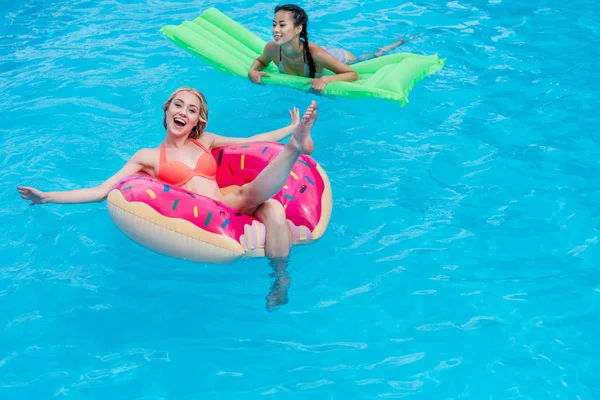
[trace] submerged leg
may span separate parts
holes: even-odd
[[[271,286],[269,293],[266,297],[266,307],[268,311],[275,311],[278,307],[288,303],[288,292],[290,281],[287,270],[288,262],[288,258],[274,258],[270,260],[270,264],[274,271],[269,275],[275,279]]]
[[[388,45],[384,46],[379,49],[373,54],[366,54],[362,55],[355,59],[355,61],[364,61],[370,59],[379,57],[401,45],[421,35],[417,34],[405,39],[403,38],[395,42]]]
[[[391,44],[385,46],[379,49],[374,55],[375,57],[379,57],[385,53],[390,51],[399,46],[419,36],[421,34],[417,34],[412,36],[407,39],[401,39]]]
[[[267,199],[257,210],[253,215],[264,223],[266,230],[265,254],[270,260],[270,264],[274,271],[270,276],[275,278],[275,279],[266,298],[267,300],[266,307],[268,311],[273,311],[279,306],[287,303],[287,292],[290,280],[286,269],[287,267],[290,249],[292,242],[291,234],[284,209],[280,202],[274,199]]]

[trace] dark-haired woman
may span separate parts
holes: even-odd
[[[338,48],[332,49],[326,49],[308,40],[307,28],[308,24],[308,17],[305,11],[296,5],[287,4],[276,7],[272,28],[273,40],[266,44],[261,55],[253,62],[248,75],[252,82],[261,83],[261,77],[269,75],[262,71],[272,61],[277,65],[280,72],[288,74],[313,78],[306,84],[312,84],[312,90],[321,93],[328,83],[336,81],[354,81],[359,79],[359,74],[347,65],[358,60],[352,53]],[[384,51],[388,51],[402,44],[406,40],[401,40],[380,50],[373,56],[380,56]],[[323,75],[324,70],[329,70],[335,75]]]

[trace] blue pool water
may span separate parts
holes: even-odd
[[[28,207],[13,188],[19,183],[53,191],[95,185],[112,174],[139,148],[159,145],[163,137],[161,104],[176,87],[189,84],[205,92],[210,108],[209,130],[227,135],[249,135],[287,125],[291,106],[305,107],[315,96],[279,87],[261,87],[216,71],[157,34],[161,26],[190,20],[215,2],[4,0],[0,6],[0,184],[5,188],[0,196],[0,399],[74,398],[79,399],[248,399],[255,398],[310,399],[462,398],[485,399],[600,398],[600,284],[599,261],[600,197],[599,80],[600,6],[593,0],[512,2],[498,0],[400,3],[396,1],[310,1],[303,3],[311,18],[308,37],[320,44],[346,47],[358,54],[372,51],[402,34],[421,35],[397,50],[446,57],[445,68],[415,86],[404,109],[389,101],[319,98],[320,116],[314,131],[317,159],[330,176],[335,207],[327,233],[319,243],[293,249],[289,303],[273,313],[265,311],[265,299],[272,281],[266,260],[249,260],[225,266],[197,264],[158,255],[129,241],[111,222],[104,204]],[[219,9],[267,39],[275,3],[219,2]]]

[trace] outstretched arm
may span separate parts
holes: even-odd
[[[138,172],[151,164],[152,149],[144,149],[137,152],[125,165],[122,169],[101,184],[96,187],[56,192],[43,192],[33,187],[17,186],[18,191],[23,199],[31,201],[30,205],[49,203],[70,204],[77,204],[104,201],[110,191],[119,180],[124,177]]]
[[[215,148],[250,142],[265,141],[277,142],[282,140],[291,134],[298,123],[300,119],[299,115],[299,111],[295,106],[294,109],[289,111],[291,119],[291,124],[276,130],[262,133],[247,138],[233,137],[227,137],[210,133],[213,137],[213,141],[210,148]]]

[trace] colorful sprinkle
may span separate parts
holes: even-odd
[[[283,187],[284,189],[288,189],[289,188],[288,185],[284,185]]]
[[[193,209],[194,217],[197,218],[198,216],[198,207],[196,206],[195,205]]]
[[[147,189],[146,192],[152,199],[155,199],[156,197],[155,193],[150,189]]]
[[[221,164],[223,154],[223,150],[221,149],[219,152],[217,164],[220,166]]]
[[[173,204],[172,209],[172,210],[176,210],[179,200],[180,199],[176,199]]]
[[[284,197],[290,199],[290,200],[294,200],[294,197],[291,196],[287,194],[285,194]]]
[[[204,223],[204,226],[208,226],[209,223],[211,219],[212,215],[212,214],[213,213],[209,212]]]
[[[262,154],[264,154],[267,150],[269,147],[270,146],[265,146],[267,147],[264,147],[261,153]]]
[[[132,186],[128,186],[126,187],[121,189],[121,191],[125,191],[130,189],[134,187]]]
[[[244,153],[241,157],[241,170],[244,170],[245,156],[245,155]]]
[[[308,180],[310,184],[314,186],[314,182],[312,180],[309,176],[305,176],[306,179]]]
[[[302,186],[299,191],[299,193],[304,193],[304,192],[307,188],[307,186],[306,185],[302,185]]]
[[[286,210],[288,205],[286,203],[283,207],[285,211]]]
[[[170,186],[168,185],[164,185],[164,192],[169,192],[170,190]]]
[[[221,227],[224,228],[229,224],[230,220],[228,217],[223,223]]]
[[[296,180],[298,180],[298,176],[292,171],[291,170],[290,175]]]
[[[241,212],[240,212],[235,212],[234,215],[238,217],[243,215],[242,214]]]
[[[245,145],[241,146],[241,148],[250,148],[250,146],[248,145]]]
[[[229,162],[228,167],[230,172],[232,176],[234,176],[234,172],[232,168],[230,163]]]
[[[299,158],[298,162],[310,168],[312,168],[311,165],[304,161],[300,159]]]

